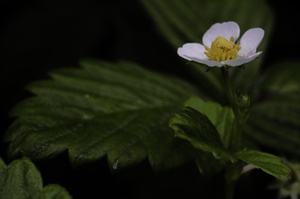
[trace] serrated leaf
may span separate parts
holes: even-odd
[[[291,175],[291,170],[289,166],[282,161],[282,159],[274,155],[268,153],[252,150],[243,150],[236,153],[235,156],[241,160],[256,167],[273,176],[280,180],[286,181],[290,179]]]
[[[208,117],[211,122],[216,128],[223,143],[226,148],[228,147],[230,143],[233,139],[231,136],[233,136],[233,133],[231,133],[234,129],[235,124],[234,123],[234,115],[230,107],[224,107],[214,102],[208,101],[204,101],[201,99],[197,97],[192,97],[185,102],[185,106],[191,107],[202,113]]]
[[[186,43],[193,42],[202,43],[202,37],[206,30],[214,23],[226,21],[236,21],[240,26],[242,35],[248,29],[256,27],[262,27],[265,31],[265,36],[259,48],[260,51],[265,51],[272,31],[273,23],[273,15],[267,1],[255,0],[250,1],[246,0],[216,0],[212,1],[206,0],[178,0],[174,1],[164,0],[139,0],[153,19],[160,32],[173,46],[176,49]],[[198,66],[200,65],[188,64],[186,68],[191,69],[193,73],[199,75],[195,78],[199,81],[199,87],[200,87],[207,91],[208,96],[213,97],[222,102],[226,102],[223,97],[224,91],[221,78],[218,70],[206,72],[204,68]],[[234,82],[234,86],[240,89],[251,89],[256,82],[252,80],[256,77],[265,53],[263,53],[258,59],[248,64],[245,71],[241,70],[233,70],[231,75]],[[255,10],[255,15],[253,15],[253,10]],[[183,61],[184,65],[187,62]]]
[[[280,199],[289,198],[287,197],[294,198],[292,197],[300,194],[300,166],[299,162],[291,162],[287,161],[286,163],[288,164],[292,171],[293,177],[292,175],[292,179],[286,182],[275,182],[271,184],[270,188],[279,190],[278,193]]]
[[[72,199],[71,195],[67,191],[67,190],[59,185],[51,184],[43,187],[42,179],[40,173],[34,165],[28,158],[24,158],[12,161],[7,167],[6,165],[0,157],[0,198],[6,199],[29,199],[27,198],[34,199]]]
[[[116,170],[136,164],[147,158],[154,169],[159,169],[174,167],[182,164],[190,158],[185,152],[191,146],[179,139],[174,139],[174,135],[168,124],[170,117],[181,108],[184,101],[192,95],[198,94],[196,89],[176,77],[170,77],[146,70],[139,66],[128,62],[111,63],[94,60],[85,60],[80,63],[82,68],[59,69],[51,73],[52,80],[45,80],[32,83],[27,87],[37,95],[23,101],[12,110],[11,115],[17,118],[6,133],[6,140],[9,144],[9,155],[14,156],[23,155],[33,159],[50,158],[68,150],[71,163],[75,166],[89,162],[95,161],[106,156],[111,169]]]
[[[59,185],[55,184],[52,184],[45,186],[40,194],[42,197],[40,198],[47,199],[59,199],[70,198],[70,195],[66,192],[65,188],[64,188]]]
[[[170,123],[170,127],[174,129],[175,135],[183,139],[187,140],[196,148],[213,154],[215,157],[224,159],[234,161],[235,159],[229,151],[225,147],[222,142],[218,132],[215,127],[207,117],[207,116],[196,110],[190,107],[185,107],[182,112],[178,113],[171,119]]]
[[[299,150],[300,142],[300,122],[299,124],[300,116],[300,96],[299,79],[297,75],[300,71],[299,68],[300,62],[282,62],[271,66],[263,75],[263,80],[260,91],[264,96],[264,100],[260,102],[256,102],[251,108],[250,116],[246,130],[247,135],[263,145],[270,147],[279,151],[295,155],[300,155],[300,148]]]

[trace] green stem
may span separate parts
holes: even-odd
[[[229,71],[228,73],[229,68],[223,67],[222,70],[222,74],[224,82],[224,86],[227,97],[234,114],[235,118],[235,125],[236,125],[233,131],[234,132],[228,132],[232,134],[230,137],[231,137],[231,142],[228,147],[232,150],[235,151],[239,149],[241,140],[241,134],[243,129],[244,123],[243,116],[241,115],[240,108],[238,104],[234,93],[232,87],[229,76]],[[231,165],[226,169],[225,186],[225,199],[233,199],[234,195],[235,186],[238,178],[240,174],[241,169],[239,164],[233,164],[235,165]]]
[[[222,69],[222,73],[224,84],[225,91],[229,102],[234,114],[236,123],[236,127],[231,137],[232,139],[231,145],[230,143],[229,148],[233,150],[237,150],[239,148],[241,139],[241,134],[244,125],[242,121],[243,121],[241,116],[239,108],[236,102],[234,94],[230,80],[229,75],[228,68],[224,67]]]
[[[237,106],[235,102],[233,88],[232,90],[232,86],[229,79],[229,75],[228,68],[223,67],[222,69],[222,73],[224,84],[226,94],[229,102],[231,106],[235,116],[237,119],[239,116],[239,111]]]

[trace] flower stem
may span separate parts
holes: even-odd
[[[229,75],[228,68],[223,67],[222,69],[222,73],[224,84],[226,94],[229,102],[231,106],[235,116],[236,117],[238,116],[238,112],[237,107],[235,103],[233,89],[232,91],[232,86],[229,80]]]
[[[232,87],[229,77],[229,73],[228,71],[229,69],[225,67],[223,67],[221,71],[222,71],[222,73],[224,84],[225,91],[229,102],[235,117],[235,120],[236,124],[235,129],[232,133],[232,137],[231,135],[232,140],[231,145],[230,143],[229,148],[233,150],[237,150],[239,148],[241,139],[241,132],[243,128],[244,124],[242,121],[243,121],[241,117],[240,111],[237,103],[236,102],[234,93]]]
[[[235,117],[235,127],[232,132],[227,132],[231,134],[230,137],[230,141],[228,148],[234,152],[238,150],[240,147],[241,138],[243,129],[246,121],[247,119],[248,113],[245,114],[245,107],[240,105],[244,105],[244,101],[241,101],[233,91],[229,76],[229,71],[228,73],[229,68],[225,67],[222,68],[222,73],[224,84],[225,91],[229,102]],[[226,170],[225,177],[225,198],[228,199],[233,199],[234,195],[235,185],[240,175],[241,169],[242,168],[240,163],[239,162],[232,165],[231,166],[230,164]],[[246,108],[248,108],[247,105]]]

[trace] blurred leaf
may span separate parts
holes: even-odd
[[[212,102],[206,102],[199,98],[195,97],[191,97],[190,99],[185,102],[185,106],[191,107],[202,113],[207,116],[213,125],[215,126],[224,145],[227,148],[229,144],[233,139],[231,136],[232,135],[234,134],[230,133],[234,128],[234,115],[230,107],[223,107],[220,105],[216,103]]]
[[[211,122],[207,116],[194,109],[190,107],[185,107],[182,112],[175,115],[171,120],[170,125],[174,130],[176,136],[187,140],[196,148],[213,154],[216,158],[221,159],[221,158],[227,160],[235,161],[235,159],[229,151],[225,147],[222,142],[218,132],[214,125]]]
[[[27,198],[34,199],[70,199],[72,198],[66,190],[62,187],[58,185],[52,184],[48,185],[43,188],[42,179],[39,172],[30,160],[26,158],[15,160],[7,166],[0,157],[0,198],[5,199],[29,199]]]
[[[214,23],[228,21],[235,21],[240,25],[241,31],[241,35],[248,29],[256,27],[262,27],[265,31],[265,36],[261,44],[258,49],[260,51],[265,51],[272,31],[273,23],[273,13],[265,0],[216,0],[212,1],[208,0],[178,0],[174,1],[164,0],[140,0],[141,3],[149,13],[155,22],[160,33],[173,45],[174,49],[180,47],[185,43],[193,42],[202,43],[202,37],[206,30]],[[223,97],[224,91],[220,77],[219,70],[212,70],[206,73],[204,68],[192,63],[186,66],[188,68],[192,70],[192,74],[197,74],[196,80],[199,80],[199,85],[202,89],[206,90],[208,95],[220,101],[226,102]],[[258,59],[246,65],[246,71],[238,70],[234,70],[231,75],[235,86],[239,89],[251,89],[256,82],[254,81],[262,61],[265,53],[263,53]],[[177,60],[182,60],[179,56]],[[176,54],[175,49],[173,54]]]
[[[192,147],[181,139],[175,139],[173,131],[168,126],[169,119],[176,111],[181,109],[184,101],[197,92],[193,87],[178,79],[161,75],[144,69],[132,63],[122,62],[116,64],[93,60],[81,61],[82,69],[62,69],[51,72],[52,80],[46,80],[33,83],[28,87],[36,96],[23,101],[12,110],[11,115],[17,118],[7,131],[5,140],[9,143],[9,156],[23,155],[35,159],[50,158],[68,150],[71,163],[75,166],[85,163],[95,161],[107,155],[110,168],[116,170],[136,164],[147,158],[154,169],[161,169],[174,167],[182,164],[191,157],[185,153]]]
[[[291,175],[291,171],[290,167],[285,164],[280,158],[271,154],[266,153],[258,151],[250,150],[243,150],[236,153],[235,156],[241,160],[249,164],[251,164],[257,168],[261,169],[265,172],[275,177],[280,180],[286,181],[290,179]]]
[[[268,67],[268,70],[265,72],[264,77],[263,86],[262,86],[265,92],[267,92],[271,94],[280,95],[285,95],[283,96],[289,95],[288,97],[293,94],[298,95],[300,94],[300,80],[298,72],[300,72],[300,61],[282,61],[280,62],[275,64]]]
[[[263,99],[259,102],[256,102],[251,108],[249,121],[246,129],[246,133],[249,137],[253,138],[258,142],[266,146],[270,147],[279,151],[295,155],[300,155],[300,109],[300,80],[298,76],[300,69],[300,62],[282,62],[270,67],[263,75],[263,81],[261,86],[259,95]]]

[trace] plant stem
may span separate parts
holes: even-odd
[[[232,137],[231,135],[232,140],[231,145],[230,143],[229,148],[235,151],[236,150],[239,148],[241,139],[241,133],[243,129],[244,123],[242,122],[243,120],[238,106],[236,102],[234,94],[231,83],[229,77],[229,73],[228,71],[229,69],[225,67],[223,67],[221,71],[222,71],[222,73],[224,84],[225,91],[229,102],[235,117],[235,120],[236,124],[235,129],[232,133]]]
[[[230,135],[231,139],[231,143],[228,146],[230,150],[235,151],[239,150],[241,140],[241,136],[244,126],[245,119],[243,115],[242,114],[234,92],[233,91],[231,83],[229,77],[229,71],[228,73],[229,68],[225,67],[221,69],[222,73],[224,84],[225,91],[229,102],[235,117],[235,127],[233,131],[234,132],[227,132],[232,134]],[[241,170],[241,165],[238,163],[233,164],[235,165],[231,165],[226,169],[225,178],[225,199],[233,199],[235,187],[235,185],[239,177]]]
[[[231,83],[230,82],[229,77],[228,68],[223,67],[221,71],[222,71],[223,80],[224,82],[224,86],[227,97],[232,109],[235,116],[237,118],[239,117],[239,113],[238,108],[235,102],[234,95],[234,94]]]

